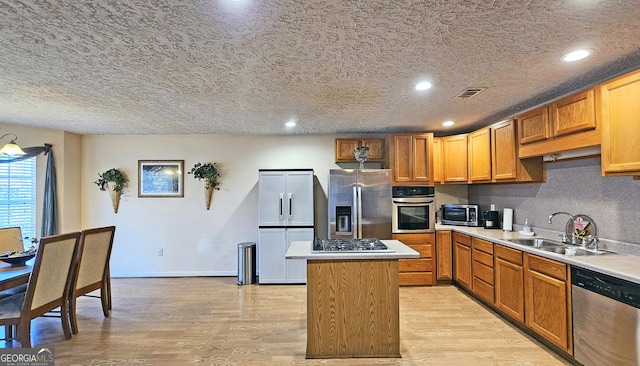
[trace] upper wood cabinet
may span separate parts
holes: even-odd
[[[492,174],[492,179],[497,181],[517,179],[517,166],[518,158],[515,131],[516,133],[516,126],[514,120],[507,121],[492,125],[491,130],[492,145],[491,148]]]
[[[549,138],[549,119],[548,107],[546,106],[525,113],[519,116],[518,117],[519,144],[526,144],[546,140]]]
[[[602,144],[601,148],[602,170],[603,175],[640,175],[640,150],[637,146],[640,142],[640,70],[636,72],[617,78],[605,83],[600,86],[600,112],[599,116],[602,127]]]
[[[494,124],[491,127],[491,163],[492,181],[497,182],[539,182],[544,181],[544,170],[542,158],[541,156],[523,159],[518,159],[518,145],[516,141],[516,133],[517,127],[514,119]]]
[[[529,111],[517,117],[519,152],[521,158],[537,156],[596,145],[600,144],[600,131],[596,122],[595,89],[590,89],[561,99],[548,105]]]
[[[443,181],[446,183],[466,183],[468,180],[468,155],[467,151],[468,147],[468,135],[466,134],[441,137],[443,164]]]
[[[393,185],[433,185],[433,149],[432,147],[433,133],[426,133],[424,134],[399,134],[390,136],[390,163],[393,175]]]
[[[432,142],[433,152],[433,175],[435,184],[439,184],[444,182],[443,171],[443,166],[442,145],[441,138],[437,137],[434,137]]]
[[[550,118],[552,129],[552,136],[555,137],[563,136],[596,129],[595,96],[595,89],[590,89],[585,91],[562,99],[550,105]]]
[[[368,162],[380,162],[385,160],[385,141],[381,138],[337,138],[335,141],[335,162],[356,162],[353,151],[360,146],[369,146],[369,155]]]
[[[492,180],[491,152],[491,129],[488,127],[469,133],[468,136],[468,172],[469,182],[487,182]]]

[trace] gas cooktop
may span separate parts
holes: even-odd
[[[313,244],[312,252],[360,252],[364,251],[369,252],[394,252],[394,250],[389,248],[379,240],[375,238],[370,238],[356,239],[352,238],[348,239],[323,239],[315,238]]]

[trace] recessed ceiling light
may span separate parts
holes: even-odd
[[[570,62],[580,60],[585,58],[589,56],[592,50],[586,49],[582,49],[584,50],[579,50],[575,51],[565,54],[562,58],[563,61]]]
[[[443,126],[448,127],[454,125],[454,121],[448,120],[450,121],[446,121],[442,123]]]
[[[287,127],[292,127],[296,126],[296,121],[292,119],[288,121],[287,121],[285,125]]]
[[[424,82],[420,82],[415,85],[415,89],[418,91],[423,91],[431,88],[432,86],[433,85],[429,82],[425,81]]]

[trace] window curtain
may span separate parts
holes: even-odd
[[[42,214],[41,237],[44,237],[58,234],[57,198],[56,175],[54,157],[51,144],[46,144],[41,147],[27,147],[22,150],[27,154],[20,156],[12,156],[4,160],[0,161],[0,163],[8,163],[22,160],[38,156],[39,154],[44,153],[47,157],[47,163],[46,167],[43,206]]]

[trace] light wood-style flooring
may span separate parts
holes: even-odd
[[[34,348],[47,347],[54,350],[56,365],[167,365],[292,365],[461,365],[468,366],[491,365],[569,365],[569,363],[452,286],[424,287],[404,287],[400,289],[400,314],[401,358],[310,360],[305,359],[306,341],[306,287],[299,285],[236,285],[236,277],[190,277],[186,278],[116,278],[112,280],[113,306],[111,317],[103,318],[99,299],[83,297],[78,300],[79,333],[68,340],[64,339],[59,318],[38,318],[32,322],[32,343]],[[0,347],[19,347],[17,343],[0,343]]]

